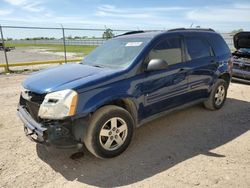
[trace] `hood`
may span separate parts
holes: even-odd
[[[99,85],[101,81],[102,84],[106,77],[106,79],[120,71],[106,68],[101,68],[80,64],[67,64],[63,65],[60,65],[54,68],[52,68],[35,73],[28,77],[23,83],[23,87],[33,92],[41,94],[52,92],[65,89],[83,89],[84,85],[88,85],[89,86],[95,84]]]
[[[237,50],[241,48],[250,48],[250,32],[240,32],[236,34],[235,33],[233,40],[234,38],[234,45]]]

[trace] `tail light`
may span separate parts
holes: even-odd
[[[232,56],[228,62],[228,69],[231,74],[232,72],[233,67],[234,59]]]

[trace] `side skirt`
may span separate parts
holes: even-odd
[[[145,119],[141,120],[139,124],[137,124],[136,128],[137,126],[137,128],[143,125],[144,124],[154,120],[160,117],[164,116],[173,112],[181,110],[186,108],[189,107],[199,104],[205,101],[208,98],[203,98],[198,100],[197,100],[187,103],[184,105],[178,106],[176,107],[163,112],[153,115]]]

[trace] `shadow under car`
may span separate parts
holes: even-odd
[[[101,187],[112,187],[128,185],[153,176],[166,170],[184,161],[200,154],[207,155],[213,157],[226,157],[224,154],[214,153],[210,151],[223,145],[238,137],[250,129],[250,104],[249,102],[228,98],[223,108],[218,111],[210,111],[206,110],[200,105],[194,106],[168,115],[148,123],[136,130],[136,134],[128,150],[116,158],[103,160],[94,157],[87,153],[83,157],[76,160],[69,159],[73,151],[49,150],[43,146],[37,144],[37,151],[39,158],[49,165],[63,176],[70,181],[76,180],[91,185]]]

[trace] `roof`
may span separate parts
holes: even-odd
[[[155,37],[155,36],[165,32],[166,31],[138,31],[140,32],[136,32],[130,33],[131,32],[125,33],[117,36],[115,37],[120,37],[127,38],[132,36],[135,37],[140,37],[151,38]]]
[[[189,29],[183,28],[177,28],[175,29],[168,30],[156,31],[133,31],[125,33],[121,35],[115,36],[118,37],[124,37],[124,38],[133,36],[136,37],[143,37],[152,38],[158,35],[166,33],[170,33],[175,32],[175,33],[192,32],[203,32],[210,33],[214,33],[216,32],[212,29],[208,28],[209,29],[201,28],[198,29],[194,28],[187,28]]]

